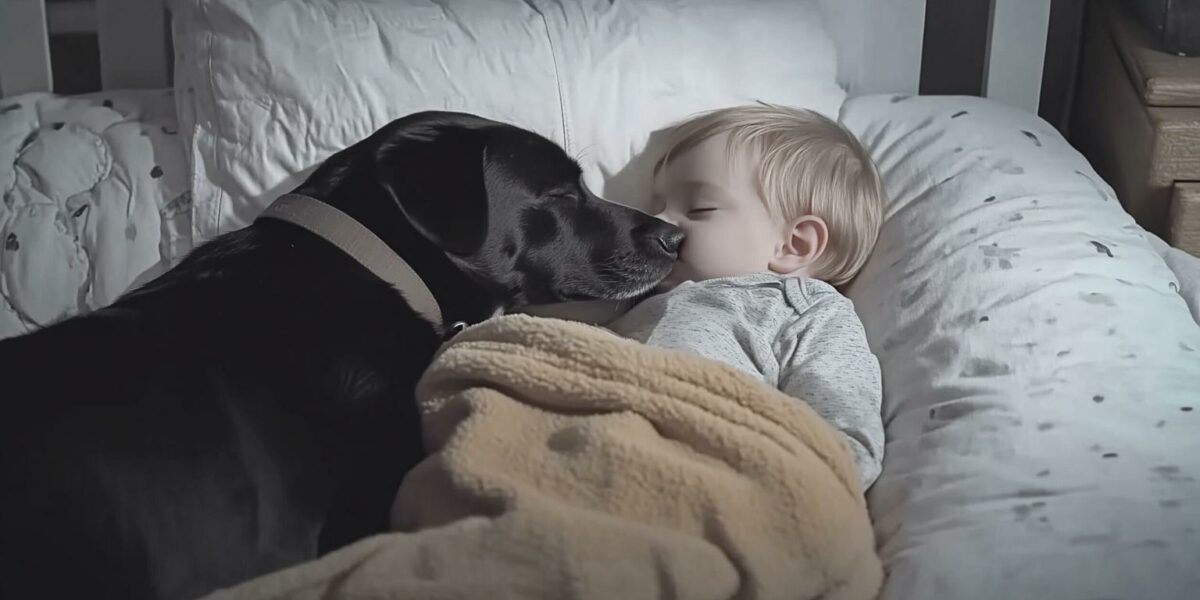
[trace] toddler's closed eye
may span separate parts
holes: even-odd
[[[688,215],[692,216],[714,212],[718,208],[712,207],[710,208],[698,208],[688,211]]]

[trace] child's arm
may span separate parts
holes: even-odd
[[[843,434],[855,463],[864,492],[874,482],[881,470],[884,447],[884,435],[881,412],[881,375],[878,361],[869,348],[862,325],[849,300],[835,293],[819,295],[802,314],[799,322],[782,332],[779,390],[805,402]]]

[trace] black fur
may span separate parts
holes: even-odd
[[[1,459],[0,597],[8,598],[188,598],[305,560],[386,528],[390,503],[403,475],[422,458],[419,423],[412,397],[413,386],[441,341],[440,326],[420,320],[396,291],[326,241],[285,222],[265,219],[199,247],[177,267],[106,308],[0,343]],[[678,230],[643,214],[599,200],[581,184],[579,168],[558,146],[533,133],[464,113],[419,113],[398,120],[327,160],[298,190],[336,206],[370,228],[411,264],[437,296],[447,322],[477,322],[501,310],[525,304],[577,299],[633,297],[651,288],[670,270],[681,236]]]

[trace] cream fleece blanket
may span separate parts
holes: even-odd
[[[721,364],[687,354],[642,346],[595,327],[513,314],[465,330],[443,349],[418,386],[429,457],[404,480],[393,508],[397,533],[365,539],[316,561],[271,574],[214,595],[219,599],[302,598],[402,598],[425,599],[510,598],[594,599],[689,598],[874,599],[883,580],[869,521],[848,454],[835,432],[806,405]]]

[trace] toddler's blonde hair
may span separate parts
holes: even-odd
[[[758,159],[753,168],[759,193],[773,218],[785,222],[807,215],[819,216],[828,225],[829,237],[825,252],[814,267],[813,276],[839,287],[851,281],[866,262],[877,240],[882,219],[884,192],[877,170],[868,153],[855,136],[836,122],[810,110],[761,103],[715,110],[690,119],[673,128],[667,142],[668,149],[654,166],[655,173],[675,155],[685,152],[711,137],[727,132],[730,155],[736,150],[750,150]]]

